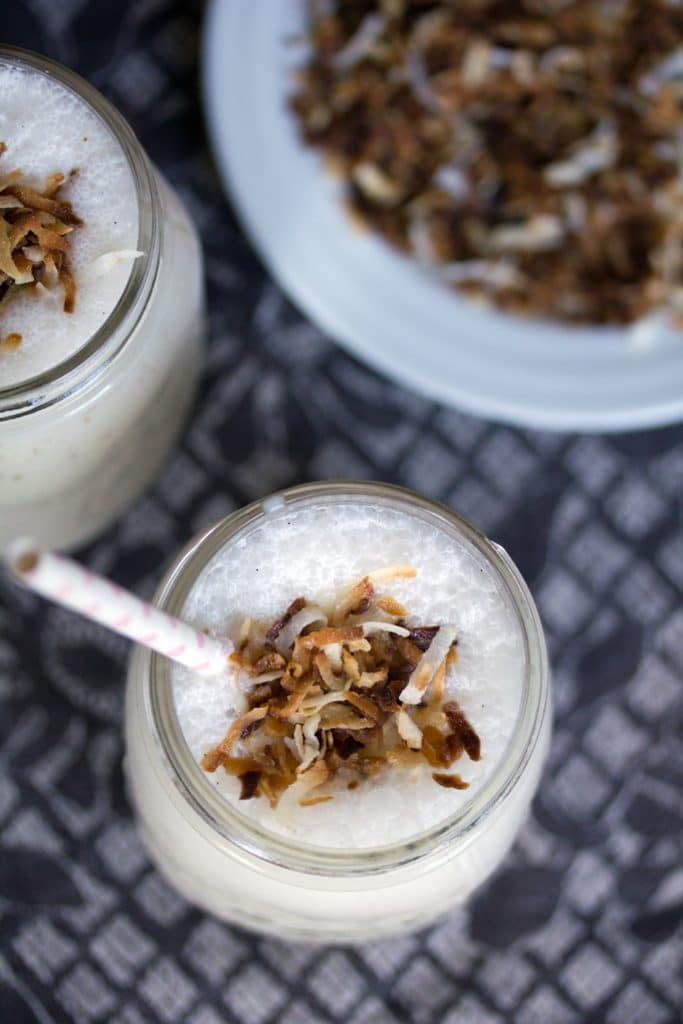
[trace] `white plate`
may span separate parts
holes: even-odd
[[[486,417],[544,428],[568,430],[616,430],[656,426],[683,418],[683,335],[664,330],[653,344],[635,346],[623,329],[568,329],[557,325],[532,323],[475,307],[435,281],[417,265],[390,250],[379,238],[353,232],[339,202],[339,185],[324,174],[319,156],[301,146],[286,101],[299,50],[291,41],[303,28],[303,0],[213,0],[206,17],[204,41],[204,93],[209,127],[219,168],[248,230],[270,270],[293,299],[319,326],[360,358],[431,397]]]

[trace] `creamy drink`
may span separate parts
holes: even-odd
[[[295,489],[235,515],[191,545],[160,591],[162,605],[208,632],[229,637],[235,646],[225,677],[201,677],[138,649],[132,662],[127,705],[128,776],[144,839],[161,869],[193,901],[220,916],[263,931],[311,939],[349,941],[419,927],[466,898],[500,862],[523,821],[539,777],[549,731],[548,681],[542,632],[529,593],[507,557],[448,510],[409,492],[371,484],[327,484]]]
[[[150,481],[175,442],[193,396],[199,368],[202,319],[201,257],[196,235],[176,196],[154,171],[125,122],[99,94],[78,77],[43,58],[0,47],[0,542],[27,530],[44,542],[67,547],[88,539],[114,519]]]

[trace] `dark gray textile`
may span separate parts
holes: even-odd
[[[555,671],[556,731],[545,779],[534,813],[504,867],[469,907],[423,935],[351,949],[292,949],[233,930],[190,908],[152,869],[136,835],[121,780],[121,706],[127,644],[2,582],[0,614],[0,1021],[10,1023],[194,1024],[413,1024],[665,1024],[679,1020],[683,1000],[683,901],[681,692],[683,639],[681,507],[683,488],[683,428],[611,437],[555,435],[500,427],[439,407],[378,377],[339,350],[288,304],[254,256],[221,195],[203,137],[196,78],[200,5],[166,0],[2,0],[0,38],[42,51],[82,71],[128,115],[148,151],[181,193],[198,224],[205,244],[210,305],[210,352],[200,400],[183,444],[156,485],[116,526],[81,555],[89,565],[147,596],[173,553],[194,531],[253,498],[294,482],[336,476],[372,477],[409,485],[450,503],[508,548],[534,590],[546,627]]]

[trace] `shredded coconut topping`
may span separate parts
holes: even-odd
[[[72,170],[68,177],[61,173],[50,175],[41,191],[28,187],[20,170],[14,170],[0,178],[0,318],[3,304],[10,300],[16,289],[30,287],[36,290],[61,286],[64,294],[63,312],[70,313],[75,309],[76,284],[69,267],[70,232],[83,224],[69,203],[58,195],[65,183],[78,172]],[[0,332],[0,351],[12,351],[21,344],[21,334],[14,333],[3,336]],[[6,153],[7,146],[0,141],[0,158]]]
[[[247,709],[232,722],[223,740],[203,757],[201,766],[207,773],[222,769],[240,779],[242,800],[264,797],[275,807],[285,791],[303,807],[333,798],[337,775],[351,790],[362,780],[385,770],[431,766],[436,784],[464,789],[462,778],[444,772],[464,754],[474,761],[481,755],[478,736],[455,701],[443,702],[445,675],[456,659],[456,627],[408,625],[406,610],[389,595],[376,594],[376,581],[416,576],[413,567],[401,566],[366,575],[326,611],[300,597],[294,600],[280,618],[270,625],[244,619],[230,660],[247,701]]]
[[[346,183],[346,200],[354,220],[368,225],[462,293],[518,313],[539,315],[576,323],[630,323],[661,309],[681,321],[683,276],[683,5],[677,0],[446,0],[330,0],[324,5],[309,3],[310,56],[298,73],[292,104],[305,142],[324,151],[327,163]]]

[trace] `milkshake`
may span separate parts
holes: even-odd
[[[191,900],[225,919],[269,933],[318,940],[352,941],[417,928],[466,899],[500,862],[522,823],[538,780],[549,733],[546,652],[533,603],[509,558],[451,512],[407,491],[371,484],[324,484],[295,489],[229,518],[186,550],[160,592],[161,603],[205,631],[230,639],[234,648],[226,675],[210,679],[137,650],[131,666],[127,706],[128,776],[144,839],[161,869]]]
[[[0,543],[27,528],[45,543],[69,547],[87,540],[118,516],[151,480],[174,445],[193,396],[199,368],[202,321],[202,270],[197,237],[178,198],[150,165],[126,123],[98,93],[78,77],[44,58],[0,47]]]

